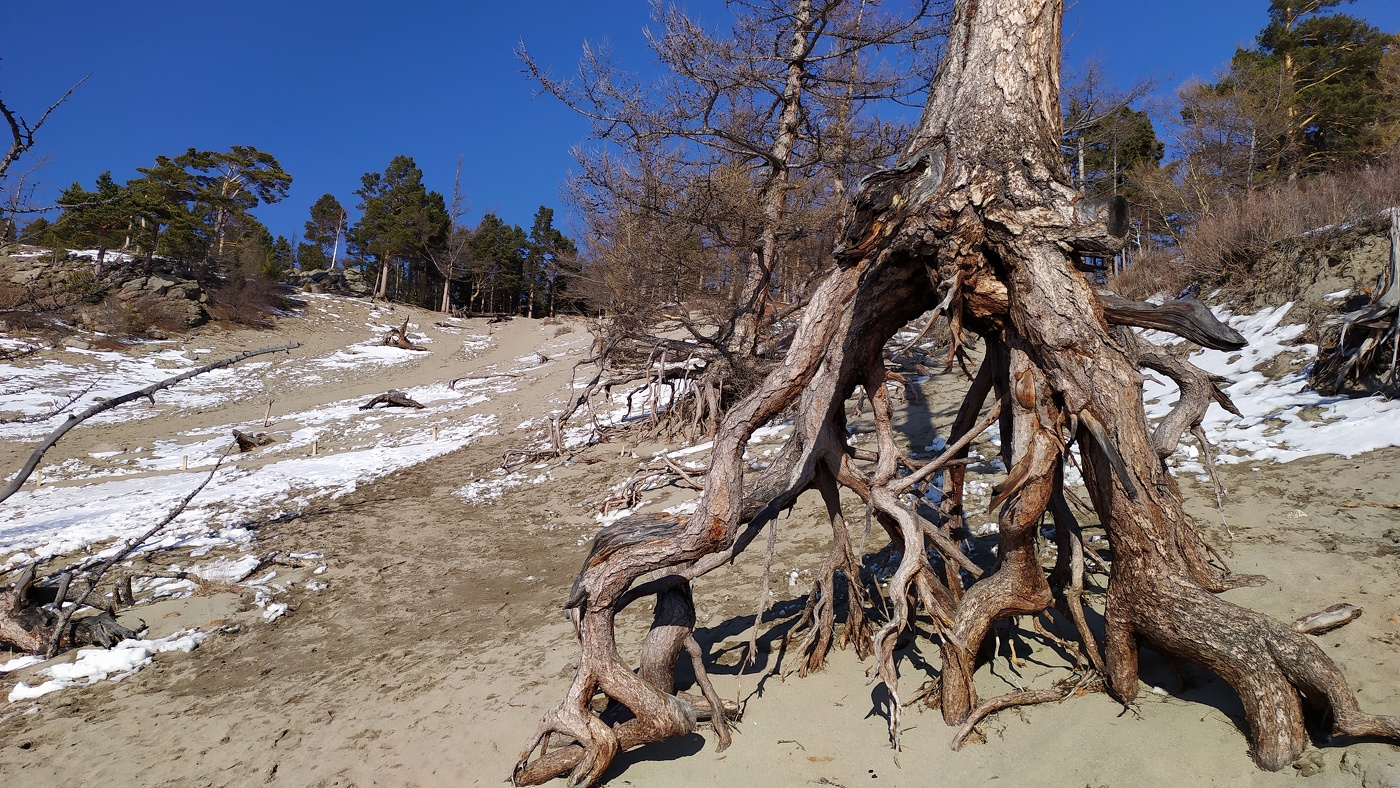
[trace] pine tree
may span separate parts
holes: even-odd
[[[1132,196],[1135,190],[1127,174],[1140,164],[1159,166],[1165,154],[1165,145],[1158,138],[1148,113],[1123,105],[1115,110],[1090,121],[1067,136],[1064,147],[1067,162],[1076,180],[1090,198],[1114,194]]]
[[[214,243],[205,256],[217,260],[225,259],[226,228],[233,217],[250,212],[260,204],[276,203],[285,197],[293,179],[271,155],[252,147],[235,145],[226,152],[200,151],[192,148],[174,159],[174,163],[190,172],[193,191],[191,198],[207,212]]]
[[[187,202],[192,199],[193,184],[188,173],[167,156],[159,156],[151,167],[137,169],[141,176],[126,183],[130,195],[133,220],[132,241],[145,255],[145,270],[149,272],[154,256],[159,252],[181,259],[195,259],[195,249],[207,250],[207,239],[202,236],[198,220],[188,209]]]
[[[552,225],[554,210],[541,205],[536,212],[528,240],[522,268],[527,289],[525,310],[528,317],[536,317],[538,313],[554,314],[556,294],[567,288],[565,266],[577,253],[574,243]]]
[[[1257,46],[1237,51],[1224,78],[1215,84],[1191,88],[1183,93],[1183,120],[1198,126],[1206,156],[1214,156],[1221,170],[1243,173],[1232,178],[1248,189],[1278,177],[1291,179],[1342,166],[1365,164],[1393,145],[1395,128],[1385,122],[1400,112],[1400,96],[1387,90],[1379,75],[1388,50],[1397,46],[1397,38],[1351,15],[1321,13],[1350,0],[1275,0],[1269,6],[1269,22],[1257,37]],[[1222,144],[1230,147],[1212,152],[1210,147]]]
[[[486,213],[473,234],[470,248],[475,292],[484,311],[518,313],[521,309],[521,295],[525,253],[529,242],[525,233],[518,225],[508,225],[494,213]]]
[[[431,289],[427,249],[434,244],[441,244],[448,233],[450,223],[442,194],[428,192],[422,182],[422,172],[411,157],[400,155],[393,158],[383,173],[366,173],[362,178],[362,187],[354,193],[361,198],[361,218],[349,231],[348,240],[360,255],[373,257],[378,267],[375,297],[388,297],[391,270],[398,270],[400,282],[410,290]]]
[[[304,227],[305,241],[298,245],[297,255],[301,268],[309,270],[330,268],[335,260],[341,235],[346,228],[347,213],[335,197],[328,193],[323,195],[311,206],[310,217]]]
[[[109,170],[98,177],[92,192],[75,182],[59,196],[58,203],[64,210],[57,223],[56,230],[69,246],[93,246],[97,251],[96,259],[99,270],[104,263],[107,249],[122,245],[130,228],[133,217],[129,192],[114,181]]]

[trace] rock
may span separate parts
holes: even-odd
[[[32,284],[42,277],[45,272],[44,268],[31,268],[29,269],[23,269],[10,273],[9,280],[12,284],[21,285],[27,285]]]
[[[1321,773],[1324,769],[1323,754],[1318,750],[1313,750],[1306,753],[1292,764],[1293,768],[1298,771],[1299,775],[1303,777],[1310,777]]]
[[[369,295],[371,290],[357,270],[347,269],[325,270],[290,271],[286,277],[286,282],[296,288],[315,293],[324,293],[363,297]]]
[[[91,348],[91,344],[84,340],[75,337],[65,340],[64,345],[68,348],[78,350],[87,350]]]
[[[146,280],[143,289],[150,291],[154,291],[157,295],[165,295],[168,290],[178,284],[174,281],[153,276]]]

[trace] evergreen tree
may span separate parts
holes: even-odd
[[[159,155],[151,167],[137,169],[142,176],[127,182],[133,219],[132,241],[145,255],[145,267],[148,272],[157,252],[185,260],[198,259],[207,248],[207,239],[203,235],[197,219],[186,205],[192,198],[193,185],[189,173],[168,157]]]
[[[294,259],[293,246],[285,236],[278,235],[274,243],[266,265],[263,270],[263,275],[271,281],[280,281],[293,267]]]
[[[524,278],[527,284],[525,311],[530,318],[542,313],[554,315],[556,294],[566,288],[566,266],[578,254],[574,243],[552,225],[554,210],[541,205],[536,212],[528,240],[523,266]]]
[[[27,223],[18,233],[17,242],[36,245],[46,245],[54,242],[54,224],[42,216],[38,216]]]
[[[1064,147],[1067,162],[1088,196],[1097,197],[1113,194],[1132,195],[1135,190],[1127,174],[1141,163],[1154,167],[1161,164],[1166,147],[1158,138],[1148,114],[1123,104],[1113,111],[1089,121],[1066,136]]]
[[[1393,145],[1395,128],[1385,122],[1400,112],[1400,97],[1385,88],[1380,73],[1388,50],[1396,46],[1397,38],[1351,15],[1321,13],[1351,0],[1273,0],[1269,7],[1269,22],[1257,37],[1256,47],[1237,51],[1224,78],[1212,86],[1197,86],[1184,93],[1183,121],[1198,126],[1204,149],[1216,145],[1230,146],[1213,154],[1221,169],[1241,173],[1232,179],[1249,189],[1273,177],[1293,178],[1341,166],[1363,164]]]
[[[405,290],[414,290],[429,285],[428,247],[443,243],[451,225],[441,194],[427,191],[422,182],[422,172],[411,157],[395,156],[383,173],[366,173],[362,178],[362,187],[354,193],[361,198],[361,218],[346,235],[353,249],[362,257],[373,257],[378,267],[375,297],[388,297],[391,271],[398,271],[399,281],[405,285]]]
[[[529,241],[524,231],[517,225],[508,225],[494,213],[486,213],[473,234],[470,246],[473,277],[480,309],[484,311],[518,313],[521,309],[524,260]]]
[[[273,156],[252,147],[235,145],[226,152],[200,151],[192,148],[174,159],[174,163],[189,172],[192,189],[191,199],[206,212],[214,243],[205,255],[216,260],[224,260],[227,228],[231,219],[249,212],[261,203],[276,203],[285,197],[292,180]]]
[[[335,259],[341,233],[346,229],[347,214],[336,198],[328,193],[323,195],[311,206],[310,217],[304,227],[305,241],[298,246],[298,257],[301,268],[310,270],[329,268]]]
[[[104,262],[107,250],[123,244],[133,219],[129,192],[114,181],[109,170],[98,177],[93,191],[89,191],[76,182],[62,192],[57,203],[64,209],[55,229],[69,246],[92,247],[97,250],[97,261],[99,269]]]

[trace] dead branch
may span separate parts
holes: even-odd
[[[475,380],[487,380],[500,377],[518,378],[522,376],[517,373],[493,373],[482,375],[466,376],[454,379],[449,384],[449,390],[455,390],[456,385],[464,381]]]
[[[276,352],[288,351],[301,347],[301,343],[292,343],[286,345],[249,351],[236,356],[207,364],[137,390],[96,403],[80,413],[70,415],[68,419],[48,435],[36,448],[18,473],[0,494],[0,503],[7,499],[20,489],[38,465],[44,454],[58,442],[67,432],[88,419],[98,414],[143,397],[154,403],[154,394],[189,379],[214,370],[227,367],[249,358]]]
[[[410,398],[400,390],[391,390],[382,394],[377,395],[363,405],[359,406],[360,411],[373,409],[376,405],[383,404],[387,407],[404,407],[423,410],[426,406]]]
[[[90,72],[68,88],[61,97],[46,108],[37,121],[31,125],[23,117],[16,114],[0,99],[0,113],[5,119],[11,132],[12,142],[4,156],[0,160],[0,179],[4,178],[6,172],[10,166],[33,147],[35,143],[35,135],[45,123],[52,112],[69,98],[91,75]]]
[[[85,589],[79,598],[87,598],[94,591],[106,572],[167,526],[183,513],[190,502],[211,482],[223,461],[231,451],[230,446],[219,457],[214,466],[200,483],[194,488],[156,524],[139,536],[128,540],[117,552],[84,571],[86,578]],[[55,603],[55,609],[60,612],[45,652],[45,658],[52,658],[57,653],[69,622],[80,605],[76,604],[69,608],[64,605],[64,598],[60,597]]]

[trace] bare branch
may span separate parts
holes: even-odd
[[[78,414],[73,414],[45,438],[34,451],[18,473],[0,494],[1,503],[19,490],[35,469],[45,453],[51,448],[70,430],[95,415],[143,397],[153,402],[154,393],[196,376],[218,369],[230,366],[252,357],[276,352],[289,351],[302,346],[300,342],[285,345],[249,351],[236,356],[207,364],[137,390],[99,402]]]

